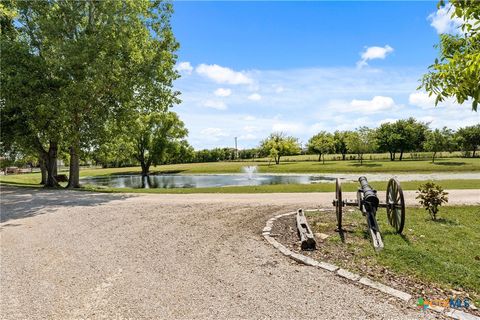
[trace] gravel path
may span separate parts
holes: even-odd
[[[303,207],[307,208],[330,205],[332,194],[279,194],[137,195],[19,189],[3,186],[1,200],[1,225],[0,317],[7,319],[36,318],[160,318],[167,319],[215,318],[219,319],[254,318],[296,319],[303,318],[337,319],[418,318],[422,316],[421,311],[402,307],[380,294],[348,283],[328,272],[300,265],[284,257],[262,239],[260,234],[266,220],[273,215]],[[479,190],[451,191],[451,198],[462,198],[479,203]]]

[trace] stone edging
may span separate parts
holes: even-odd
[[[396,289],[349,271],[332,264],[316,260],[304,255],[292,251],[274,239],[271,235],[273,224],[279,218],[296,214],[296,212],[287,212],[289,213],[280,214],[266,221],[266,225],[262,231],[262,235],[266,241],[276,248],[284,255],[300,263],[310,266],[321,268],[330,272],[334,272],[336,275],[353,282],[358,283],[377,290],[404,301],[408,302],[413,298],[410,294]],[[480,320],[480,317],[455,309],[445,310],[442,308],[434,307],[428,309],[430,310],[441,313],[454,319],[476,320]],[[312,211],[326,211],[329,209],[308,209],[303,212]]]

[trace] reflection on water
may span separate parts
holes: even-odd
[[[143,188],[147,187],[154,188],[199,188],[212,187],[235,186],[269,185],[278,184],[308,184],[322,182],[332,182],[335,178],[320,176],[298,175],[256,175],[252,178],[251,176],[235,175],[152,175],[142,180],[142,175],[115,175],[113,176],[104,176],[86,178],[82,179],[82,183],[117,188]]]

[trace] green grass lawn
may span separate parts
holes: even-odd
[[[243,166],[250,165],[254,165],[258,166],[258,171],[262,173],[333,173],[337,172],[346,173],[391,172],[400,173],[410,173],[415,172],[419,173],[438,172],[461,172],[480,171],[480,160],[469,158],[444,158],[433,163],[427,160],[406,160],[400,161],[378,160],[366,160],[362,165],[357,161],[345,160],[347,161],[326,161],[324,165],[322,162],[306,161],[282,162],[278,165],[270,164],[267,162],[223,162],[201,163],[169,165],[160,166],[152,168],[152,172],[159,172],[164,173],[173,172],[185,174],[204,173],[240,173]],[[140,172],[139,168],[122,168],[113,170],[110,172]]]
[[[366,220],[358,210],[352,213],[347,212],[344,216],[344,224],[351,232],[347,233],[347,243],[341,243],[339,235],[334,232],[328,240],[331,244],[342,246],[342,250],[347,250],[353,253],[355,262],[348,267],[358,266],[357,272],[362,272],[360,265],[364,263],[372,265],[379,264],[388,268],[396,273],[407,275],[423,281],[434,283],[443,288],[449,289],[464,290],[476,296],[476,304],[480,305],[480,206],[460,206],[456,207],[441,207],[438,221],[432,221],[426,211],[420,208],[407,208],[405,229],[402,236],[393,233],[393,228],[388,224],[384,208],[378,211],[377,216],[385,247],[380,253],[376,253],[366,232]],[[314,232],[330,232],[335,229],[336,220],[333,215],[328,219],[311,223]],[[308,213],[310,221],[323,214]],[[342,264],[341,258],[338,263]]]

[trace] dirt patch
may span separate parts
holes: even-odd
[[[345,230],[343,243],[335,229],[336,216],[334,211],[322,211],[316,214],[307,214],[307,219],[315,234],[317,249],[313,251],[301,251],[301,244],[297,233],[295,215],[280,218],[273,224],[272,235],[278,241],[291,250],[320,261],[332,263],[348,270],[370,278],[403,291],[410,293],[415,300],[420,297],[425,297],[431,300],[436,299],[443,300],[450,296],[469,297],[471,301],[469,293],[451,290],[409,275],[399,274],[382,265],[372,263],[355,244],[356,241],[370,241],[367,232],[360,231],[366,226],[351,221],[344,225]],[[469,309],[464,311],[480,316],[480,311]]]

